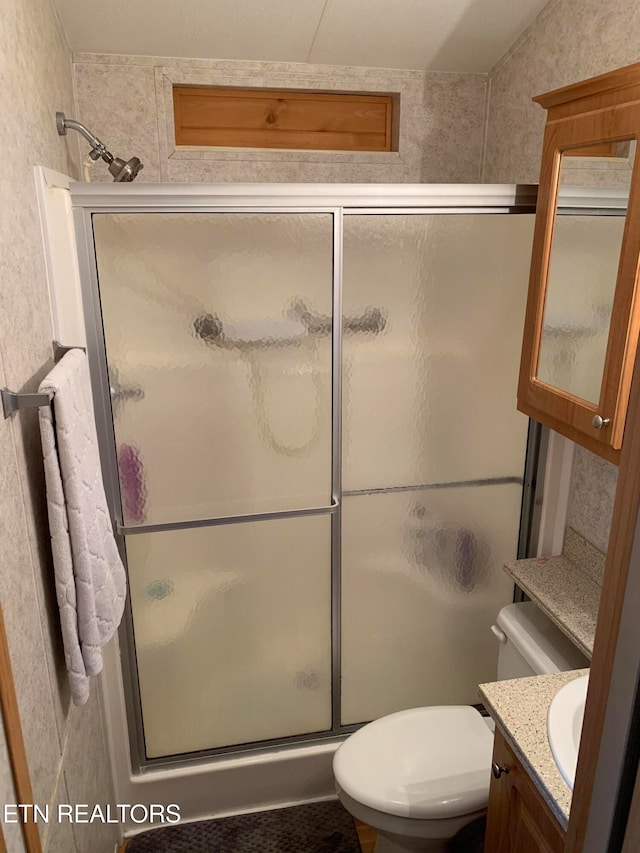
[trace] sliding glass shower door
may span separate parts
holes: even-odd
[[[512,586],[500,570],[503,561],[515,557],[520,518],[527,421],[515,411],[515,389],[534,215],[494,211],[390,212],[334,208],[189,210],[182,203],[173,210],[93,210],[86,220],[94,258],[92,292],[97,376],[109,377],[101,432],[120,544],[127,562],[131,594],[127,636],[132,716],[141,735],[138,753],[141,763],[339,734],[387,712],[418,705],[476,701],[476,684],[495,675],[496,651],[489,629],[498,609],[511,600]]]
[[[500,607],[511,601],[513,585],[501,569],[503,561],[516,555],[528,420],[514,409],[532,233],[531,215],[425,214],[345,215],[343,293],[345,317],[375,306],[382,310],[386,326],[380,336],[345,336],[343,350],[342,670],[342,724],[360,723],[400,709],[424,705],[477,703],[477,683],[496,678],[496,643],[489,629]]]
[[[330,213],[235,213],[189,214],[98,214],[93,221],[130,587],[135,656],[146,756],[152,758],[329,730],[332,724],[331,615],[331,516],[336,504],[332,480],[333,250],[334,216]]]

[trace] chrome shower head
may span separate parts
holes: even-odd
[[[56,125],[59,135],[66,135],[68,128],[74,129],[82,135],[91,145],[90,158],[95,161],[102,158],[108,165],[109,171],[113,176],[115,182],[132,182],[143,167],[139,158],[133,157],[126,161],[114,156],[107,150],[106,145],[93,134],[81,123],[72,119],[67,119],[63,112],[56,112]]]
[[[111,159],[108,167],[109,171],[113,176],[115,182],[132,182],[143,167],[143,165],[138,157],[133,157],[125,162],[120,158],[116,157]],[[102,159],[106,159],[104,155]]]

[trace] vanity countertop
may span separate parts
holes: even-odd
[[[518,560],[504,564],[504,568],[517,584],[573,642],[590,659],[592,655],[605,556],[573,531],[568,529],[564,553],[560,556]]]
[[[547,735],[547,715],[550,703],[559,689],[572,680],[588,673],[587,669],[481,684],[479,690],[483,702],[521,763],[527,771],[562,827],[567,829],[572,793],[560,774],[552,755]]]

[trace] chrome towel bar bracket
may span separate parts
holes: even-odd
[[[71,350],[75,349],[79,349],[86,354],[86,348],[84,347],[63,345],[56,341],[52,341],[53,357],[56,364],[62,359],[65,354]]]
[[[7,387],[0,390],[5,419],[18,410],[22,409],[46,406],[51,404],[53,397],[53,392],[45,393],[19,393],[10,391]]]
[[[5,387],[0,390],[0,395],[2,399],[2,406],[5,419],[17,411],[23,409],[40,407],[50,405],[54,396],[53,392],[41,393],[22,393],[14,392]],[[71,349],[79,348],[84,350],[84,348],[64,346],[55,341],[53,343],[53,356],[56,363]]]

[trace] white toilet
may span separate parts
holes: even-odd
[[[485,814],[488,800],[493,734],[487,719],[471,706],[434,706],[398,712],[376,720],[351,735],[336,751],[333,766],[339,800],[351,814],[377,831],[376,853],[402,853],[408,851],[445,851],[448,842],[464,827]],[[491,629],[501,643],[498,660],[498,680],[569,670],[589,666],[589,662],[531,601],[503,607]]]

